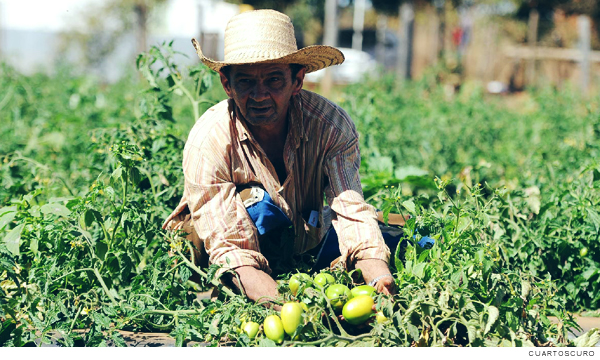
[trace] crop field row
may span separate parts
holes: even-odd
[[[501,98],[489,98],[479,86],[466,83],[456,95],[449,96],[437,82],[435,72],[401,86],[388,76],[343,87],[334,99],[351,115],[361,135],[361,179],[366,200],[383,211],[413,215],[404,227],[404,237],[410,244],[394,253],[390,261],[398,294],[351,293],[362,286],[357,273],[332,268],[321,274],[293,275],[310,272],[311,258],[298,257],[295,271],[278,277],[280,298],[271,300],[285,307],[281,313],[253,303],[220,283],[216,267],[198,268],[190,258],[191,244],[175,234],[166,234],[160,225],[178,202],[183,191],[182,152],[188,130],[204,111],[225,97],[216,74],[203,67],[178,68],[176,55],[167,44],[137,57],[138,73],[111,85],[58,68],[54,75],[21,75],[4,65],[0,71],[0,346],[21,346],[53,342],[66,346],[126,345],[118,330],[169,333],[180,346],[191,340],[217,346],[594,346],[600,337],[596,329],[573,340],[568,331],[579,328],[571,314],[600,309],[600,98],[581,98],[575,91],[533,90],[523,95],[519,107],[508,109]],[[437,240],[430,250],[414,245],[425,235]],[[213,299],[199,300],[196,293],[215,289]]]

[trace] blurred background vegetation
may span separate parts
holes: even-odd
[[[562,88],[568,83],[575,83],[585,92],[596,89],[600,70],[600,5],[593,0],[292,0],[283,2],[270,0],[170,0],[84,1],[62,0],[49,4],[36,0],[16,2],[0,0],[0,57],[20,70],[30,73],[43,68],[50,72],[56,64],[69,64],[77,69],[109,81],[115,81],[128,71],[132,72],[132,59],[151,45],[174,39],[174,48],[186,54],[188,64],[196,61],[190,42],[190,37],[198,37],[206,55],[221,60],[224,27],[229,18],[239,12],[254,9],[272,8],[287,13],[294,22],[299,47],[324,43],[357,52],[362,51],[384,71],[396,73],[399,78],[419,79],[433,66],[440,71],[439,80],[455,90],[466,81],[475,81],[490,87],[491,92],[513,92],[536,86],[551,86]],[[348,61],[349,72],[361,73],[360,67]],[[27,13],[27,7],[38,8],[37,17]],[[351,79],[338,79],[340,83],[357,81],[357,77]],[[360,56],[349,51],[349,58]]]

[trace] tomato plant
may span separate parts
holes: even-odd
[[[22,75],[4,65],[0,72],[0,278],[0,346],[26,346],[51,343],[66,346],[126,346],[122,331],[169,333],[179,347],[192,340],[210,346],[484,346],[568,346],[582,343],[569,339],[569,330],[577,327],[570,312],[600,307],[600,246],[598,242],[600,191],[598,99],[581,99],[574,93],[542,90],[525,94],[532,107],[520,114],[476,92],[448,100],[441,87],[427,80],[406,83],[400,92],[391,78],[344,87],[339,104],[352,116],[361,135],[361,181],[367,201],[386,215],[393,212],[412,216],[402,230],[402,244],[389,258],[398,293],[391,297],[373,293],[355,270],[329,269],[312,277],[310,257],[293,257],[293,264],[302,274],[279,273],[279,298],[268,300],[279,305],[298,300],[302,310],[299,322],[297,306],[279,321],[269,320],[269,335],[257,329],[274,312],[231,291],[216,276],[219,267],[200,268],[193,263],[193,246],[178,234],[162,231],[162,221],[177,205],[183,190],[181,155],[189,129],[205,109],[224,98],[217,74],[202,66],[180,67],[173,49],[167,45],[141,55],[136,64],[145,82],[133,77],[109,85],[62,70],[53,75]],[[373,297],[378,320],[356,325],[338,319],[345,301],[364,290]],[[416,245],[425,235],[436,241],[429,250]],[[213,299],[198,299],[195,293],[211,290]]]

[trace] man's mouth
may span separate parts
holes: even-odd
[[[250,110],[254,113],[258,115],[263,115],[268,113],[272,108],[271,106],[267,106],[265,107],[250,107]]]

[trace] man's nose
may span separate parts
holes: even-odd
[[[270,99],[269,98],[269,96],[268,89],[263,82],[260,81],[256,83],[256,84],[253,88],[250,94],[250,96],[254,101],[259,102]]]

